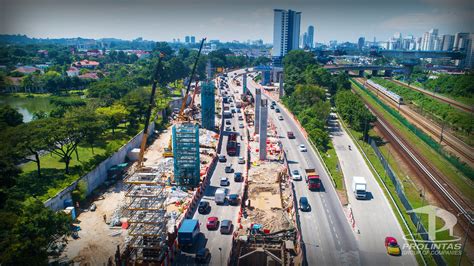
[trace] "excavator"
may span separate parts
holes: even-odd
[[[189,121],[190,119],[190,114],[191,110],[185,110],[189,92],[193,81],[198,62],[202,49],[204,43],[206,39],[207,38],[203,38],[201,42],[199,50],[194,63],[185,94],[184,93],[182,104],[177,118],[178,122],[182,122]],[[172,157],[173,157],[172,142],[172,138],[171,136],[168,145],[168,147],[165,147],[163,155],[165,158]],[[193,95],[191,102],[190,107],[193,108],[194,101],[196,94],[199,89],[198,85],[198,81],[196,79],[195,87]]]

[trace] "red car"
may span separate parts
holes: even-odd
[[[206,226],[208,230],[214,230],[218,229],[219,225],[219,219],[216,217],[209,217],[207,220]]]

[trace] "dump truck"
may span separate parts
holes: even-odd
[[[178,242],[181,247],[192,246],[198,237],[200,232],[199,221],[196,219],[184,219],[178,231]]]
[[[237,134],[235,133],[230,133],[230,134],[227,141],[226,150],[228,155],[231,156],[235,156],[237,153],[238,144],[237,139]]]
[[[358,199],[366,199],[367,197],[367,183],[364,177],[356,176],[353,177],[352,186],[352,190],[357,200]]]
[[[309,169],[305,169],[306,175],[306,181],[309,190],[315,190],[320,189],[321,185],[320,177],[319,175],[314,168],[307,168]]]

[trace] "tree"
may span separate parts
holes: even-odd
[[[41,201],[34,199],[29,199],[22,205],[21,209],[14,212],[9,212],[9,219],[6,225],[2,223],[2,230],[8,231],[4,238],[2,237],[0,241],[0,250],[2,250],[0,257],[0,263],[4,265],[44,265],[48,264],[48,246],[61,236],[70,234],[70,217],[61,212],[56,213],[45,207]]]
[[[50,119],[42,119],[40,120],[35,120],[10,129],[5,132],[5,137],[10,145],[14,147],[14,151],[17,156],[33,162],[37,165],[37,173],[38,177],[41,177],[41,163],[40,158],[41,152],[47,150],[49,147],[47,140],[51,133],[49,130]]]
[[[315,61],[314,56],[311,52],[307,52],[302,50],[292,50],[284,57],[283,62],[284,66],[287,67],[287,66],[292,65],[299,68],[300,69],[304,70],[308,66],[314,64],[316,64],[316,59]]]
[[[69,117],[68,119],[51,119],[51,122],[48,127],[51,133],[48,137],[47,142],[49,151],[54,154],[60,157],[61,161],[65,163],[65,170],[66,174],[69,174],[69,166],[72,159],[72,155],[76,150],[80,142],[83,140],[84,136],[83,132],[79,130],[78,121],[74,118]]]
[[[80,107],[75,109],[68,112],[65,116],[66,120],[76,123],[77,129],[82,134],[82,139],[90,145],[93,155],[94,153],[94,144],[97,139],[102,135],[106,126],[105,123],[97,113],[90,107]]]
[[[189,75],[190,69],[184,63],[180,58],[174,57],[168,61],[166,66],[165,73],[169,73],[168,79],[168,83],[174,81],[176,87],[176,81],[180,79],[182,79]]]
[[[115,134],[115,130],[120,123],[128,116],[128,113],[126,109],[123,104],[117,103],[113,105],[108,107],[102,107],[97,109],[96,112],[100,115],[104,116],[109,126],[112,130],[112,133]]]
[[[19,125],[23,123],[23,115],[21,114],[15,109],[8,105],[3,105],[5,106],[0,107],[0,128],[3,128],[7,126],[13,127]]]

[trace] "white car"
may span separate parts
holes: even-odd
[[[241,164],[245,164],[245,160],[244,157],[239,157],[238,159],[238,163]]]
[[[220,180],[220,185],[223,186],[229,186],[230,184],[228,177],[222,177]]]
[[[304,144],[300,144],[299,147],[299,151],[302,152],[307,152],[307,150]]]
[[[293,170],[291,174],[292,174],[292,176],[293,180],[297,181],[301,181],[302,179],[302,177],[297,169],[296,169],[294,170]]]
[[[278,116],[279,121],[280,120],[284,120],[283,117],[284,116],[279,115],[281,116]]]
[[[239,123],[239,128],[244,128],[244,124],[243,123]]]

